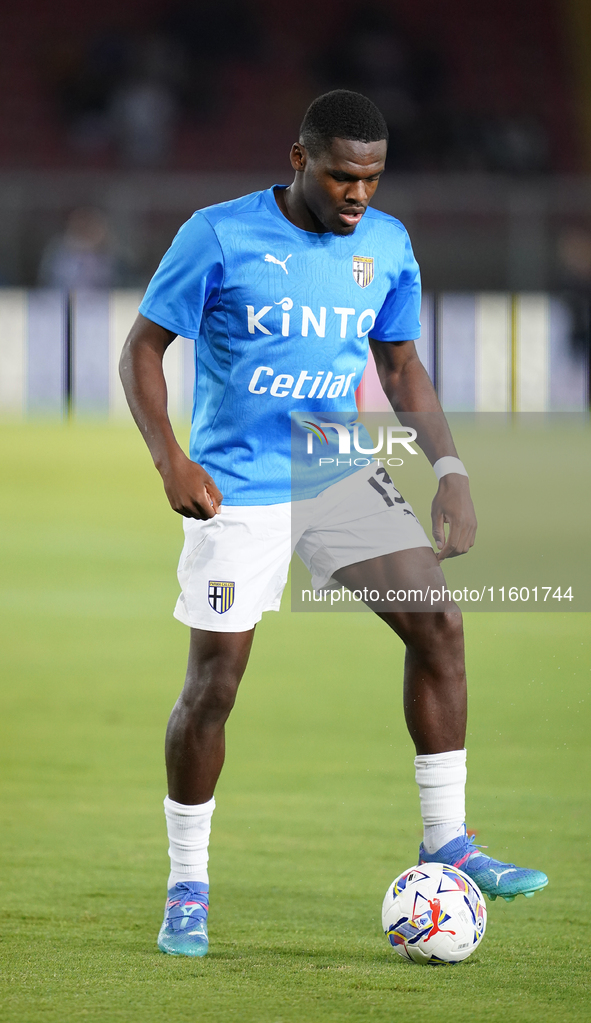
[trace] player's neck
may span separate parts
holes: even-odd
[[[321,234],[326,233],[326,228],[308,207],[303,196],[299,191],[295,182],[290,187],[274,189],[274,194],[278,207],[286,218],[297,227],[306,231]]]

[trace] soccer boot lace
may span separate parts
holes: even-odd
[[[199,882],[178,882],[168,890],[168,896],[165,907],[164,920],[158,936],[158,946],[161,951],[173,955],[196,956],[204,956],[208,950],[207,918],[209,905],[209,885]]]
[[[428,854],[422,843],[419,852],[419,863],[438,862],[457,867],[473,879],[480,889],[493,902],[498,896],[511,903],[520,893],[529,898],[548,884],[548,877],[539,870],[518,867],[514,864],[498,861],[484,854],[474,841],[474,836],[468,836],[464,830],[464,835],[454,839],[432,854]]]

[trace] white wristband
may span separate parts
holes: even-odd
[[[454,473],[468,477],[468,474],[463,464],[459,458],[452,456],[445,456],[438,459],[433,465],[433,469],[439,481],[444,476],[448,474]]]

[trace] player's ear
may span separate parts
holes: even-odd
[[[300,172],[304,171],[308,157],[306,148],[301,142],[293,143],[290,154],[290,161],[293,169]]]

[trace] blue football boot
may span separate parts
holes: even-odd
[[[523,894],[526,898],[530,898],[548,884],[548,878],[542,871],[518,867],[514,864],[498,861],[484,854],[474,842],[474,836],[468,836],[464,830],[464,835],[454,839],[432,854],[428,854],[421,843],[419,854],[419,864],[437,862],[455,866],[472,878],[484,894],[493,902],[498,896],[511,903],[517,895]]]
[[[158,936],[158,946],[161,951],[173,955],[196,956],[204,956],[208,950],[207,918],[209,905],[209,885],[201,882],[177,882],[168,892],[163,923]]]

